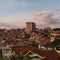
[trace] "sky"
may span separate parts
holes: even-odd
[[[60,27],[60,0],[0,0],[0,28],[21,28],[26,27],[26,22],[35,22],[37,26],[37,27],[42,28],[50,26],[48,27],[54,27],[52,28],[56,27]]]

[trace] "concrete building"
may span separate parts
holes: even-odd
[[[51,42],[55,40],[56,39],[60,40],[60,28],[57,28],[53,29],[53,30],[51,34]]]
[[[26,32],[29,33],[32,31],[35,31],[36,27],[36,24],[32,22],[27,22],[26,25],[27,25],[26,28]]]

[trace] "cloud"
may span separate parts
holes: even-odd
[[[59,12],[60,10],[60,9],[55,9],[54,12]]]
[[[21,16],[15,16],[7,17],[9,16],[0,18],[0,27],[13,28],[24,28],[26,23],[24,22],[26,22],[25,17],[27,16],[23,15],[23,17]]]
[[[54,14],[52,13],[50,13],[43,17],[45,20],[44,21],[49,24],[56,24],[57,23],[57,19],[55,17],[54,19]]]
[[[11,29],[19,28],[17,26],[6,23],[0,23],[0,28],[5,28],[10,29],[13,28]]]
[[[37,12],[32,14],[33,16],[33,20],[38,21],[37,27],[38,26],[45,27],[49,26],[54,27],[59,27],[60,23],[60,14],[58,14],[56,13],[60,10],[55,11],[57,12],[52,11],[54,12],[45,11]]]
[[[53,11],[48,12],[50,11],[39,11],[41,12],[29,13],[28,13],[24,15],[24,14],[13,16],[7,17],[9,16],[0,18],[0,28],[1,26],[4,27],[10,28],[8,27],[13,28],[22,28],[26,27],[26,22],[35,22],[38,28],[39,26],[39,28],[42,27],[40,28],[49,27],[47,26],[52,27],[60,27],[60,14],[57,14]]]
[[[43,11],[39,12],[33,13],[33,15],[38,16],[44,15],[45,14],[49,14],[49,12],[47,11]]]

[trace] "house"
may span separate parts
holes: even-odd
[[[12,57],[13,52],[12,54],[12,49],[8,47],[2,47],[2,56],[4,56],[5,58],[5,56],[9,58],[11,55]]]
[[[20,56],[18,55],[23,56],[23,60],[29,60],[28,58],[30,58],[30,60],[36,60],[40,60],[38,59],[43,60],[43,59],[46,60],[54,60],[52,59],[57,60],[59,60],[60,58],[59,54],[54,50],[42,50],[35,47],[29,46],[16,46],[12,47],[12,49],[15,53],[16,56]],[[37,57],[39,58],[36,58]]]
[[[24,56],[24,60],[43,60],[45,58],[41,56],[36,53],[32,52],[33,51],[28,51]]]
[[[15,52],[15,54],[18,57],[18,56],[23,56],[23,60],[29,60],[30,59],[30,60],[36,60],[37,59],[37,60],[40,59],[40,60],[44,59],[44,57],[39,54],[39,51],[37,51],[38,49],[36,47],[32,47],[32,46],[15,46],[15,47],[12,47],[12,49]],[[35,51],[36,50],[36,51]]]
[[[60,60],[60,56],[58,54],[55,50],[45,50],[43,51],[42,52],[42,56],[45,56],[45,60]]]

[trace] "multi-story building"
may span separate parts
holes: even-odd
[[[28,22],[25,24],[27,24],[26,28],[26,32],[29,33],[32,31],[35,31],[36,27],[36,24],[32,22]]]
[[[60,28],[57,28],[53,29],[53,30],[51,34],[51,42],[55,40],[56,39],[60,40]]]

